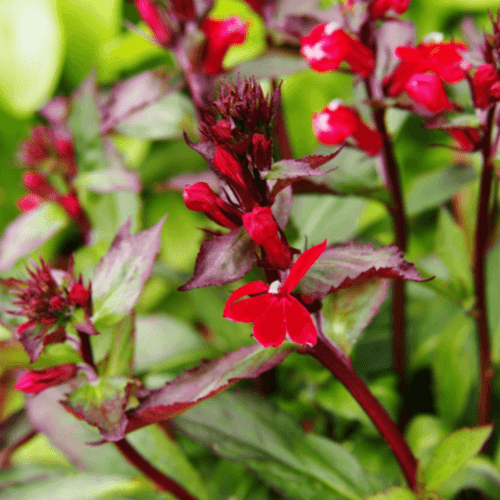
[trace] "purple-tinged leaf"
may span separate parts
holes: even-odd
[[[301,292],[317,298],[323,298],[328,294],[342,288],[347,288],[373,278],[383,278],[400,279],[416,281],[427,281],[419,275],[415,265],[405,261],[402,252],[393,244],[376,248],[371,243],[361,245],[351,244],[327,248],[311,268],[299,284]]]
[[[324,322],[325,333],[346,355],[350,355],[361,334],[378,312],[387,295],[390,284],[390,280],[382,279],[372,279],[346,289],[342,289],[324,299],[322,311],[325,317]]]
[[[284,231],[290,217],[293,199],[292,194],[292,187],[288,186],[279,192],[276,196],[273,204],[271,207],[274,217],[280,229]]]
[[[207,141],[203,142],[192,142],[189,138],[185,131],[183,134],[184,139],[190,148],[199,153],[205,160],[208,164],[212,171],[216,173],[218,172],[214,164],[213,160],[217,146],[212,142]]]
[[[18,330],[14,336],[15,340],[19,341],[28,355],[31,363],[35,362],[41,354],[45,346],[49,344],[60,343],[64,342],[67,338],[64,326],[50,327],[39,324],[29,324],[25,323],[26,327]]]
[[[21,215],[8,225],[0,239],[0,272],[9,270],[15,264],[17,260],[36,249],[51,238],[68,224],[68,217],[62,208],[55,204],[51,203],[45,203],[32,211]]]
[[[128,422],[125,412],[129,397],[131,383],[129,379],[122,377],[102,378],[95,381],[86,381],[78,388],[68,394],[66,399],[62,403],[67,410],[78,418],[98,428],[103,438],[108,441],[116,441],[123,439]]]
[[[250,271],[257,259],[257,246],[251,239],[243,226],[233,230],[226,234],[206,239],[202,244],[195,263],[193,277],[177,290],[185,291],[200,287],[214,285],[221,285],[234,282],[240,279]]]
[[[46,104],[38,113],[45,118],[53,125],[62,125],[66,124],[68,118],[68,114],[70,109],[70,98],[62,96],[57,96]]]
[[[155,185],[155,191],[159,192],[168,191],[178,191],[182,192],[185,186],[199,182],[206,182],[214,192],[218,192],[219,188],[219,179],[211,170],[205,170],[205,171],[188,173],[177,175],[164,182],[159,183]]]
[[[286,53],[281,51],[268,51],[265,55],[259,58],[248,61],[238,65],[234,72],[234,75],[238,74],[243,77],[249,77],[253,76],[258,79],[269,78],[274,78],[295,73],[307,69],[308,65],[304,58],[295,54]],[[317,24],[310,21],[305,23],[306,27],[300,30],[304,35],[309,33],[310,29]],[[297,36],[293,38],[301,39]]]
[[[0,467],[5,468],[8,464],[10,455],[18,446],[27,441],[32,436],[37,433],[27,418],[25,410],[21,409],[10,416],[0,424]]]
[[[76,185],[83,187],[88,190],[97,193],[110,193],[118,191],[123,191],[140,192],[142,188],[139,177],[135,172],[122,168],[108,168],[85,173],[79,175],[76,181]]]
[[[140,403],[138,407],[126,413],[129,421],[126,432],[130,432],[146,425],[168,419],[183,413],[195,405],[206,399],[214,396],[242,379],[253,379],[277,365],[293,351],[292,347],[288,346],[276,348],[265,348],[256,344],[224,355],[220,358],[206,362],[195,368],[187,371],[161,388],[150,391],[145,397],[140,399]]]
[[[474,66],[479,66],[487,62],[484,57],[485,51],[485,45],[486,39],[485,34],[480,32],[475,25],[473,17],[466,17],[461,24],[461,30],[468,47],[468,51],[461,53],[461,56],[468,62]]]
[[[93,323],[99,320],[103,322],[108,321],[112,324],[118,322],[125,315],[130,313],[138,300],[146,281],[150,277],[155,259],[160,247],[160,233],[166,217],[149,229],[130,235],[129,233],[131,222],[130,220],[121,227],[109,250],[103,257],[95,269],[92,284],[92,296],[94,307]]]
[[[309,15],[289,15],[277,20],[271,20],[269,27],[279,32],[286,42],[293,44],[299,45],[302,38],[310,33],[310,32],[320,21]]]
[[[105,100],[101,105],[102,119],[101,129],[103,134],[107,134],[118,124],[137,112],[156,102],[168,93],[178,90],[183,83],[182,81],[177,81],[173,87],[171,83],[172,76],[161,70],[155,70],[141,73],[130,78],[119,82],[112,88]]]

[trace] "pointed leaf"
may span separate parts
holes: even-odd
[[[351,242],[351,244],[327,248],[313,265],[300,283],[300,288],[303,293],[321,298],[336,290],[349,287],[372,278],[392,278],[416,281],[425,281],[418,273],[416,267],[403,259],[403,253],[393,244],[374,249],[372,244],[357,245]]]
[[[109,353],[109,357],[106,362],[104,370],[102,372],[106,377],[125,376],[130,376],[132,371],[132,365],[134,357],[135,339],[135,318],[133,314],[129,314],[122,319],[113,329],[113,346]]]
[[[32,211],[21,215],[8,225],[0,239],[0,272],[8,270],[22,257],[36,249],[65,227],[68,223],[68,217],[61,207],[52,203],[45,203]]]
[[[257,247],[248,234],[243,226],[233,230],[226,234],[206,239],[202,244],[196,260],[193,277],[177,290],[185,291],[200,287],[214,285],[221,285],[234,282],[246,275],[252,268],[257,259],[256,251]]]
[[[139,298],[146,280],[150,277],[155,259],[160,247],[160,234],[166,216],[162,220],[148,229],[129,236],[130,220],[121,227],[109,250],[96,267],[92,283],[92,295],[94,307],[93,323],[108,321],[115,323],[125,315],[130,313]]]
[[[118,191],[122,191],[141,192],[141,185],[139,177],[135,172],[122,168],[108,168],[80,174],[75,181],[76,185],[96,193],[110,193]]]
[[[210,361],[184,373],[161,388],[150,391],[148,395],[141,399],[139,407],[127,413],[129,422],[126,433],[154,422],[159,422],[183,413],[200,402],[217,394],[236,382],[243,379],[252,379],[280,363],[291,351],[290,346],[266,349],[258,345],[253,345],[225,355],[220,358]]]
[[[269,50],[266,54],[261,57],[246,61],[237,66],[234,75],[238,74],[243,77],[245,76],[249,77],[253,76],[259,80],[263,78],[275,78],[305,70],[308,68],[307,63],[303,57],[299,57],[295,54],[277,50]]]
[[[269,485],[285,497],[294,500],[314,500],[318,499],[345,500],[362,500],[368,491],[368,482],[364,472],[355,458],[343,447],[327,439],[310,434],[306,435],[298,423],[289,415],[276,409],[272,403],[248,394],[235,394],[228,391],[204,402],[173,421],[175,426],[192,438],[210,447],[215,453],[252,469]]]
[[[101,378],[95,381],[84,382],[81,386],[67,395],[67,400],[62,403],[68,411],[77,417],[98,428],[103,438],[108,441],[117,441],[124,438],[127,421],[125,410],[129,398],[130,380],[123,377]]]
[[[431,491],[437,489],[457,472],[465,466],[470,459],[479,453],[482,447],[489,437],[492,431],[492,424],[487,426],[471,428],[464,428],[454,432],[449,436],[437,447],[428,464],[425,470],[426,488]]]
[[[95,74],[92,73],[83,83],[77,91],[73,99],[69,119],[69,123],[74,139],[79,173],[94,170],[107,168],[109,163],[105,152],[104,145],[101,135],[99,113],[97,103],[97,91],[95,79]]]
[[[371,496],[367,497],[366,500],[418,500],[417,495],[412,491],[405,488],[399,487],[394,487],[389,489]]]

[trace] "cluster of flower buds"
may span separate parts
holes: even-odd
[[[223,86],[217,99],[201,118],[200,130],[203,141],[201,144],[189,144],[204,156],[219,179],[220,190],[224,197],[218,196],[206,183],[200,182],[185,187],[183,195],[186,206],[190,209],[203,212],[207,217],[224,227],[235,229],[243,225],[254,242],[263,249],[267,266],[278,269],[287,269],[291,261],[290,249],[274,218],[270,206],[270,190],[268,184],[260,175],[270,170],[272,162],[272,142],[271,133],[279,104],[280,91],[278,88],[267,100],[255,79],[247,80],[238,79],[236,83],[227,83]]]
[[[46,344],[64,342],[66,338],[66,325],[71,319],[76,308],[82,308],[86,318],[82,327],[89,333],[95,333],[89,319],[91,312],[91,296],[90,285],[87,289],[83,284],[81,276],[77,281],[73,276],[72,269],[66,272],[54,270],[41,259],[40,268],[33,264],[34,269],[26,268],[30,278],[25,281],[14,279],[8,281],[11,291],[17,298],[12,303],[19,308],[8,312],[12,315],[25,316],[28,320],[19,325],[16,331],[16,338],[22,343],[32,362],[36,360]]]
[[[201,70],[208,75],[217,75],[224,72],[222,62],[230,46],[243,43],[247,39],[248,25],[236,16],[224,19],[214,19],[205,17],[206,12],[198,12],[193,0],[174,0],[160,5],[154,0],[133,0],[140,16],[152,31],[157,43],[167,48],[174,48],[185,32],[186,23],[190,21],[197,25],[205,37],[201,60]]]

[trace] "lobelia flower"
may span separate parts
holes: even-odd
[[[68,363],[41,370],[36,370],[30,371],[21,376],[13,388],[27,394],[37,394],[50,387],[64,383],[74,377],[77,371],[77,367],[73,364]]]
[[[500,78],[493,64],[483,64],[478,67],[473,77],[472,82],[475,106],[481,109],[485,109],[493,102],[500,99]]]
[[[409,4],[411,0],[376,0],[372,2],[369,8],[370,18],[373,19],[380,19],[391,13],[399,15],[404,13],[408,8]]]
[[[329,103],[321,112],[313,114],[313,130],[315,135],[320,142],[326,145],[337,145],[343,143],[348,137],[352,137],[359,148],[369,155],[373,156],[379,153],[382,147],[383,143],[382,137],[378,131],[370,128],[363,122],[357,112],[350,107],[345,105],[342,100],[336,99]]]
[[[415,73],[432,73],[438,76],[447,83],[451,84],[456,83],[465,78],[466,72],[471,67],[462,57],[459,52],[467,50],[467,46],[461,42],[442,42],[443,35],[439,33],[431,33],[425,40],[416,47],[404,46],[397,46],[394,51],[394,56],[402,61],[395,69],[392,74],[385,77],[383,82],[387,95],[395,97],[403,92],[408,81]]]
[[[248,24],[243,22],[239,17],[235,16],[221,20],[206,18],[202,23],[200,28],[204,33],[206,37],[206,44],[204,52],[202,68],[205,73],[211,75],[217,75],[224,72],[223,60],[230,46],[241,44],[246,40],[248,29]]]
[[[428,73],[416,73],[411,76],[406,83],[404,89],[407,95],[416,103],[435,114],[439,113],[445,110],[453,110],[454,106],[449,100],[446,94],[444,86],[440,78],[434,74]]]
[[[265,207],[255,206],[251,213],[245,213],[242,218],[243,224],[253,241],[264,248],[267,261],[271,267],[278,269],[286,269],[290,266],[291,260],[290,248],[281,240],[278,226],[275,220],[270,207]]]
[[[315,346],[317,339],[317,331],[308,311],[291,293],[295,287],[323,252],[327,244],[326,239],[324,242],[311,248],[300,255],[283,282],[275,281],[270,286],[261,281],[256,281],[243,286],[231,294],[224,309],[223,317],[233,321],[242,322],[254,322],[253,333],[256,340],[265,347],[280,346],[287,336],[294,342],[301,345],[309,344]],[[246,295],[250,295],[248,299],[238,300]]]
[[[309,34],[303,37],[301,41],[301,53],[311,68],[318,72],[335,71],[344,60],[351,68],[353,72],[364,78],[370,75],[374,68],[375,62],[372,51],[367,47],[347,33],[336,23],[332,23],[328,24],[324,23],[314,27]]]

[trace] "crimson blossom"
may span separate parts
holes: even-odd
[[[243,286],[231,294],[224,309],[223,317],[236,322],[254,322],[253,333],[256,340],[264,347],[277,346],[281,345],[287,336],[294,342],[301,345],[315,345],[317,340],[317,330],[308,311],[291,293],[295,287],[325,250],[327,241],[327,240],[309,249],[300,256],[290,270],[289,274],[282,283],[275,281],[270,286],[261,281],[255,281]],[[242,297],[250,294],[250,298],[238,301]]]
[[[26,394],[37,394],[50,387],[58,385],[68,381],[75,376],[77,369],[76,365],[67,363],[41,370],[36,370],[30,371],[21,376],[13,388]]]

